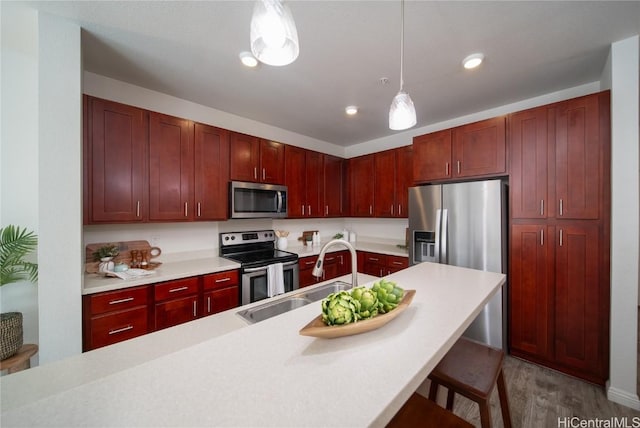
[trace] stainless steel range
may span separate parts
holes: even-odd
[[[274,247],[276,238],[274,230],[262,230],[259,231],[221,233],[219,237],[220,256],[241,263],[242,284],[240,300],[243,305],[270,297],[267,271],[270,265],[282,263],[282,276],[284,283],[284,293],[299,288],[298,254],[278,250]]]

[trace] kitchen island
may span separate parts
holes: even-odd
[[[42,366],[1,378],[2,407],[1,426],[380,426],[384,426],[422,382],[493,295],[505,282],[505,275],[430,263],[423,263],[388,276],[404,288],[418,290],[408,309],[385,327],[365,334],[330,340],[301,336],[297,332],[320,313],[319,304],[311,304],[253,325],[247,325],[236,314],[238,308],[186,324],[83,354],[60,362]],[[184,347],[166,343],[173,331],[175,340],[186,342]],[[113,359],[112,369],[102,367]],[[118,359],[127,359],[127,364],[118,364]]]

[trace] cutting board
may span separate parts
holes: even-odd
[[[129,265],[131,261],[131,250],[145,250],[149,252],[151,259],[160,255],[162,251],[157,247],[152,247],[147,240],[138,240],[136,241],[127,241],[98,243],[92,243],[87,245],[85,254],[86,270],[89,273],[94,273],[98,271],[99,262],[94,261],[93,253],[101,247],[109,245],[118,245],[119,255],[113,259],[114,263],[124,263]]]

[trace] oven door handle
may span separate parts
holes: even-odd
[[[262,266],[264,267],[248,268],[243,270],[244,273],[251,273],[265,270],[266,272],[267,268],[266,266]],[[293,262],[289,262],[283,263],[283,267],[291,266],[296,264],[299,262],[297,261],[291,261]]]

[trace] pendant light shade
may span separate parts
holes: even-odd
[[[389,112],[389,128],[393,130],[404,130],[410,128],[416,124],[416,113],[415,108],[410,96],[404,90],[400,90],[393,100]]]
[[[297,31],[290,9],[280,0],[258,0],[255,4],[251,21],[250,34],[251,51],[258,60],[268,65],[281,66],[292,63],[299,55],[299,45]]]
[[[401,50],[400,73],[400,89],[398,93],[392,101],[389,113],[389,128],[392,130],[404,130],[410,128],[416,124],[416,113],[414,105],[408,93],[404,91],[403,69],[404,55],[404,0],[401,0]]]

